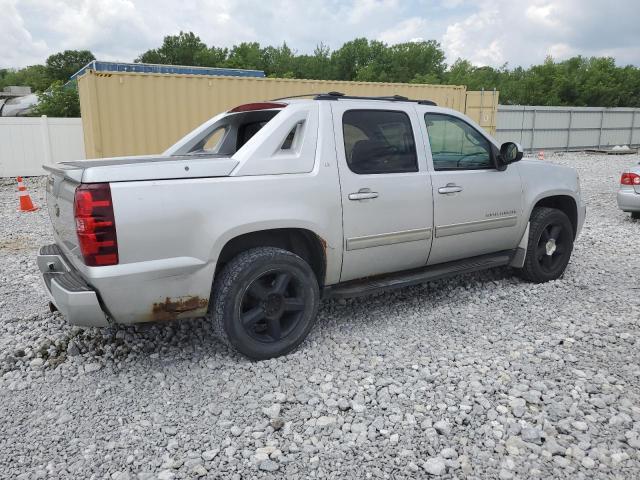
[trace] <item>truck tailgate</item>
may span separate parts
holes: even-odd
[[[92,160],[64,162],[51,166],[43,166],[49,173],[46,189],[47,204],[55,239],[65,256],[78,268],[82,268],[84,264],[77,239],[74,212],[75,189],[82,183],[104,183],[211,177],[229,176],[239,162],[223,155],[208,155],[168,156],[164,155],[111,158]]]
[[[80,182],[83,170],[59,165],[55,167],[47,167],[50,173],[46,185],[46,203],[53,230],[55,240],[67,258],[74,263],[80,261],[80,251],[75,227],[74,208],[74,201],[75,191]]]

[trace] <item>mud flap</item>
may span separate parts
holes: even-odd
[[[527,227],[520,241],[515,254],[509,266],[516,268],[522,268],[524,265],[528,244],[530,225],[530,223],[527,223]]]

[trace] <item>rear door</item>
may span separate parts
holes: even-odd
[[[433,217],[432,192],[424,148],[416,148],[416,140],[421,138],[418,120],[412,107],[384,104],[384,108],[371,108],[371,102],[366,102],[367,109],[360,107],[364,102],[339,101],[332,104],[341,190],[343,214],[344,249],[341,281],[418,267],[426,264],[431,244]]]
[[[432,176],[434,207],[434,239],[428,264],[435,264],[515,248],[524,229],[522,206],[522,187],[517,165],[512,165],[503,171],[497,170],[493,161],[492,144],[482,133],[463,118],[451,114],[430,112],[427,107],[417,107],[429,146],[428,153]]]

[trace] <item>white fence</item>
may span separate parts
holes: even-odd
[[[510,141],[519,142],[525,150],[575,150],[597,148],[609,148],[616,145],[640,145],[640,109],[634,108],[557,107],[541,106],[512,106],[498,105],[496,138],[501,142]]]
[[[50,118],[44,117],[0,117],[0,177],[27,176],[44,175],[45,171],[40,167],[44,164],[51,164],[62,161],[85,159],[85,153],[81,118]]]

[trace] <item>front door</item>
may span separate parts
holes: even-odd
[[[343,210],[344,253],[341,277],[342,281],[413,268],[426,265],[431,244],[433,219],[432,190],[426,162],[425,148],[416,148],[416,138],[421,139],[418,120],[414,110],[405,106],[386,106],[382,109],[356,108],[355,102],[343,101],[332,104]]]
[[[517,165],[512,165],[502,172],[496,169],[493,157],[495,148],[482,133],[462,118],[453,115],[430,112],[423,108],[419,108],[430,147],[434,204],[434,238],[429,260],[429,265],[516,248],[526,226],[522,210],[522,187]]]

